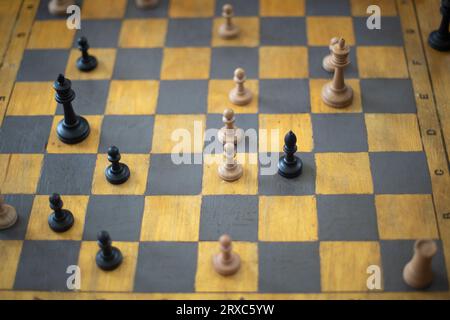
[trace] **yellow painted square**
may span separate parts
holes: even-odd
[[[431,195],[376,195],[375,200],[377,214],[378,228],[381,239],[391,240],[406,239],[438,239],[439,237],[433,204]]]
[[[121,154],[121,162],[126,163],[130,170],[130,178],[125,183],[118,185],[114,185],[108,182],[105,177],[105,169],[111,164],[107,159],[107,154],[98,154],[97,157],[93,180],[92,189],[93,194],[112,195],[116,194],[123,195],[143,195],[146,189],[148,172],[150,163],[149,154]]]
[[[2,240],[0,243],[0,255],[2,258],[2,262],[0,265],[0,289],[13,289],[16,273],[17,268],[19,261],[22,248],[22,241],[10,240]]]
[[[120,249],[123,256],[123,262],[118,268],[112,271],[104,271],[97,267],[95,259],[96,255],[99,250],[98,243],[91,241],[86,241],[81,244],[80,254],[78,264],[81,270],[81,291],[96,291],[129,292],[133,290],[135,272],[136,268],[138,252],[138,243],[130,242],[113,242],[112,245]]]
[[[66,20],[44,20],[40,21],[35,21],[31,31],[31,34],[27,46],[28,49],[66,49],[71,48],[73,43],[74,37],[76,30],[72,30],[66,27]]]
[[[199,240],[200,210],[201,212],[201,196],[151,196],[146,198],[141,232],[141,241],[189,241],[194,242]]]
[[[305,14],[305,0],[285,0],[279,1],[275,0],[260,0],[260,12],[261,16],[304,16]]]
[[[403,47],[361,46],[357,46],[357,61],[360,78],[408,78],[409,76],[404,49]]]
[[[368,146],[370,152],[385,151],[422,151],[422,144],[417,117],[415,114],[365,114],[365,119],[368,137]]]
[[[294,132],[297,138],[297,145],[298,151],[305,152],[311,152],[313,148],[313,141],[311,117],[310,114],[259,114],[259,152],[282,152],[284,145],[284,136],[291,130]]]
[[[110,84],[109,94],[107,102],[106,114],[121,115],[150,115],[155,113],[159,90],[159,81],[153,80],[113,80]]]
[[[231,108],[236,114],[241,113],[258,113],[258,106],[259,84],[258,80],[246,80],[245,87],[249,89],[253,93],[253,98],[251,102],[247,105],[243,106],[237,106],[230,102],[229,98],[229,94],[231,90],[236,86],[233,80],[218,80],[214,79],[209,81],[208,106],[208,113],[217,113],[222,114],[226,108]],[[231,74],[230,78],[233,76]]]
[[[79,70],[76,65],[76,60],[81,56],[79,49],[72,49],[68,60],[68,64],[66,70],[65,76],[71,80],[107,80],[111,79],[113,73],[116,56],[116,49],[102,48],[90,48],[89,53],[97,58],[98,63],[97,67],[93,70],[89,72],[83,72]]]
[[[353,92],[353,99],[352,104],[347,107],[343,108],[337,108],[331,107],[325,104],[322,99],[321,94],[323,86],[331,80],[321,79],[310,79],[310,89],[311,109],[312,113],[358,113],[362,112],[362,101],[361,96],[360,81],[356,79],[346,79],[345,83],[352,88]]]
[[[259,199],[259,219],[258,236],[260,241],[314,241],[318,240],[318,226],[316,200],[315,196],[261,196]]]
[[[152,153],[166,153],[166,154],[175,152],[194,153],[202,153],[203,149],[203,139],[206,121],[205,115],[156,115],[153,132]]]
[[[318,194],[373,194],[373,186],[368,153],[318,153],[315,155],[316,165],[316,190]]]
[[[243,168],[243,174],[241,178],[232,182],[224,181],[218,174],[218,167],[223,161],[223,154],[204,155],[203,190],[201,194],[206,195],[232,194],[239,195],[254,195],[258,193],[258,163],[257,154],[247,154],[239,153],[236,158],[237,162],[241,164]]]
[[[309,74],[308,67],[308,52],[306,47],[293,47],[295,46],[285,47],[268,46],[266,47],[261,47],[259,51],[259,72],[260,78],[268,79],[287,78],[307,78]]]
[[[313,46],[329,46],[330,40],[334,37],[341,37],[345,39],[346,43],[351,46],[355,44],[355,38],[353,30],[353,22],[351,17],[307,17],[306,22],[308,45]]]
[[[36,192],[37,186],[40,176],[41,168],[44,155],[42,154],[11,154],[8,169],[1,189],[4,194],[33,194]]]
[[[53,89],[53,82],[16,82],[12,94],[7,111],[7,115],[27,116],[38,115],[51,115],[55,114],[57,106],[54,96],[55,92]]]
[[[376,5],[380,7],[382,16],[396,16],[397,14],[396,5],[395,1],[391,0],[351,0],[351,10],[353,16],[368,16],[372,13],[367,13],[367,8],[371,5]]]
[[[82,19],[119,19],[123,17],[125,13],[126,8],[127,0],[83,0],[82,11]]]
[[[1,185],[1,184],[4,180],[6,176],[6,175],[10,160],[10,154],[0,154],[0,187]],[[0,191],[1,193],[1,189]]]
[[[224,18],[215,18],[213,23],[212,38],[212,46],[217,47],[223,47],[227,46],[238,47],[242,46],[247,47],[255,47],[259,45],[259,32],[260,28],[259,19],[255,17],[235,17],[232,22],[237,25],[240,30],[239,34],[236,38],[230,39],[224,39],[220,37],[218,32],[219,28],[224,22]]]
[[[61,197],[64,204],[63,208],[72,212],[75,220],[74,224],[67,232],[58,233],[51,230],[48,224],[48,218],[52,211],[49,205],[49,195],[37,195],[34,199],[26,235],[26,240],[81,240],[82,238],[84,227],[86,211],[89,198],[88,196],[82,196],[62,195]]]
[[[63,118],[63,116],[55,116],[53,120],[52,128],[50,134],[47,146],[47,153],[97,153],[100,137],[100,130],[103,118],[103,116],[82,116],[88,121],[90,128],[90,133],[88,137],[80,143],[74,144],[67,144],[62,142],[57,136],[56,129],[58,124]]]
[[[168,23],[167,19],[125,19],[122,24],[119,41],[119,46],[123,48],[149,48],[162,47],[164,46],[167,30]]]
[[[256,292],[258,284],[258,259],[257,244],[253,243],[233,241],[233,250],[241,257],[241,266],[238,272],[231,276],[223,276],[217,273],[214,268],[212,263],[213,255],[220,251],[219,242],[199,242],[197,269],[195,287],[195,292]]]
[[[211,48],[199,48],[187,47],[185,48],[166,48],[165,47],[161,73],[161,79],[166,80],[177,80],[200,79],[208,79],[210,70]]]
[[[367,268],[372,265],[381,266],[381,261],[379,243],[362,241],[358,242],[347,241],[343,242],[320,242],[320,249],[321,273],[321,287],[323,292],[354,291],[369,291],[367,284],[367,280],[370,274],[367,273]]]
[[[176,18],[188,17],[195,18],[208,17],[212,17],[214,13],[215,5],[215,0],[171,0],[169,8],[169,16]]]

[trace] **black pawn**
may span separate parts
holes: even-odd
[[[297,150],[296,142],[297,144],[297,139],[295,135],[291,130],[285,136],[284,142],[285,140],[284,150],[285,154],[279,159],[278,166],[278,173],[282,176],[286,178],[294,178],[298,176],[302,173],[302,162],[300,158],[294,155]]]
[[[98,63],[96,57],[89,55],[88,51],[89,47],[88,40],[84,37],[80,37],[77,42],[79,48],[82,54],[82,56],[76,61],[77,67],[80,71],[87,72],[91,71],[96,68]]]
[[[121,156],[118,148],[112,145],[108,150],[108,160],[112,163],[105,169],[105,174],[107,181],[113,184],[121,184],[125,182],[129,179],[130,175],[130,171],[127,165],[123,163],[120,163]]]
[[[98,235],[98,244],[100,248],[96,256],[96,262],[97,266],[103,270],[108,271],[114,270],[122,263],[123,257],[121,251],[117,248],[112,246],[112,242],[109,233],[106,231],[101,231]]]
[[[429,36],[428,41],[431,47],[439,51],[450,51],[450,34],[449,30],[450,18],[450,0],[442,0],[440,9],[442,16],[441,24],[438,30],[431,32]]]
[[[48,223],[51,229],[56,232],[64,232],[68,230],[73,226],[74,222],[74,218],[72,213],[68,210],[63,209],[63,202],[59,194],[54,193],[49,197],[50,207],[53,211],[48,218]]]
[[[54,84],[54,88],[56,92],[55,96],[55,100],[59,103],[63,105],[64,113],[64,119],[59,122],[57,126],[57,137],[63,142],[67,144],[75,144],[80,142],[87,138],[90,132],[90,126],[86,119],[80,116],[76,115],[71,102],[75,99],[75,94],[71,87],[71,81],[65,78],[64,75],[60,74]]]

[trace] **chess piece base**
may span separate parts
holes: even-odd
[[[238,180],[243,174],[243,170],[242,165],[238,164],[236,164],[236,166],[232,169],[227,168],[226,165],[220,165],[218,169],[218,173],[221,178],[226,181],[232,182]]]
[[[72,126],[68,126],[64,123],[64,119],[59,122],[57,126],[57,135],[59,139],[63,142],[67,144],[75,144],[80,142],[84,140],[88,137],[90,132],[90,128],[89,124],[85,118],[78,116],[78,121],[77,125]]]
[[[235,253],[231,253],[232,257],[229,263],[223,263],[222,254],[220,253],[213,256],[213,264],[215,271],[224,276],[230,276],[234,274],[239,270],[241,263],[240,256]]]
[[[450,51],[450,33],[449,33],[445,36],[441,35],[437,30],[430,33],[428,40],[429,45],[434,49],[440,51]]]
[[[137,7],[141,9],[152,9],[156,8],[159,4],[160,1],[158,0],[136,0],[135,2]]]
[[[332,86],[332,82],[328,82],[330,83],[325,84],[322,90],[321,96],[324,103],[331,107],[338,108],[343,108],[348,106],[352,104],[353,98],[353,91],[351,87],[347,86],[342,90],[338,91],[334,90],[331,86]]]
[[[235,134],[234,135],[234,144],[237,144],[241,142],[243,138],[243,130],[238,128],[234,130]],[[223,127],[219,130],[218,135],[218,141],[223,144],[225,143],[226,127]]]
[[[58,4],[58,1],[54,1],[50,0],[48,5],[48,9],[51,15],[62,16],[67,14],[67,7],[74,4],[74,1],[66,1],[62,3],[64,4]]]
[[[403,270],[403,278],[407,285],[408,285],[413,288],[418,289],[423,289],[427,287],[431,284],[433,278],[433,274],[432,273],[428,273],[424,275],[423,274],[419,275],[413,268],[411,263],[408,263]]]
[[[289,164],[289,163],[285,161],[285,156],[283,156],[279,159],[278,166],[278,173],[282,176],[289,179],[295,178],[299,176],[302,172],[303,164],[300,158],[294,156],[296,160],[293,164]]]
[[[78,58],[78,59],[76,63],[78,69],[83,72],[88,72],[93,70],[97,67],[98,63],[97,59],[93,56],[89,56],[89,58],[85,60],[82,57]]]
[[[331,62],[332,57],[331,55],[327,55],[323,60],[322,62],[322,66],[324,70],[330,73],[332,73],[334,72],[334,68]]]
[[[3,211],[1,216],[0,217],[0,230],[2,230],[7,229],[11,227],[17,222],[18,218],[17,212],[16,212],[15,208],[7,204],[3,204]]]
[[[54,212],[50,214],[49,218],[48,219],[48,223],[51,229],[56,232],[64,232],[68,230],[72,227],[74,223],[74,219],[73,215],[70,211],[66,210],[61,210],[65,212],[65,218],[61,220],[57,220]]]
[[[130,172],[129,168],[126,164],[120,163],[121,169],[119,172],[113,172],[112,167],[112,165],[109,165],[105,170],[105,176],[108,182],[112,184],[117,185],[125,183],[129,178],[130,176]]]
[[[96,258],[96,263],[99,268],[106,271],[110,271],[115,269],[122,263],[123,259],[122,253],[116,248],[112,246],[112,256],[107,259],[105,259],[101,250],[97,253]]]
[[[223,39],[232,39],[237,37],[240,31],[239,27],[234,25],[230,29],[226,24],[222,24],[219,28],[218,32],[219,36]]]
[[[229,94],[229,98],[232,103],[236,105],[241,106],[249,104],[252,101],[253,95],[248,89],[245,89],[244,93],[241,93],[243,94],[237,92],[237,88],[233,88],[230,92]]]

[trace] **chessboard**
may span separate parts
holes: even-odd
[[[6,202],[16,208],[19,218],[12,228],[0,231],[0,299],[421,299],[450,298],[450,209],[448,160],[437,105],[434,97],[446,90],[437,87],[430,76],[429,53],[420,26],[437,27],[440,17],[438,0],[430,1],[435,11],[423,15],[424,0],[162,0],[157,9],[139,10],[132,0],[78,0],[81,11],[81,30],[69,30],[65,18],[49,15],[47,0],[0,0],[2,39],[0,43],[0,188]],[[207,129],[221,129],[224,108],[234,109],[237,127],[258,131],[258,144],[248,144],[238,156],[245,172],[236,182],[225,182],[217,175],[217,162],[209,161],[222,154],[208,151]],[[350,64],[345,70],[345,80],[354,90],[353,102],[348,108],[334,109],[322,103],[321,88],[333,76],[322,69],[322,60],[330,51],[330,38],[343,36],[350,47]],[[89,137],[79,144],[64,145],[56,136],[56,124],[63,118],[62,106],[55,103],[54,83],[60,73],[70,79],[77,98],[72,102],[76,112],[88,120],[91,130]],[[432,261],[434,280],[425,290],[415,290],[403,283],[402,270],[411,257],[416,239],[435,239],[438,250]],[[297,135],[298,155],[303,161],[303,173],[296,179],[286,179],[277,174],[262,174],[268,156],[283,154],[284,135],[291,130]],[[241,268],[234,276],[224,277],[214,271],[211,258],[219,249],[218,238],[228,233],[233,240],[233,250],[241,256]],[[97,233],[106,229],[124,257],[120,268],[106,273],[96,266]],[[49,195],[57,192],[76,220],[71,230],[57,234],[48,227]],[[105,181],[104,169],[108,165],[107,150],[112,144],[118,147],[132,174],[125,184],[113,185]],[[231,105],[227,95],[234,85],[233,74],[237,67],[244,67],[254,98],[248,106]],[[223,4],[231,2],[240,34],[236,39],[224,40],[218,36]],[[98,58],[98,68],[85,74],[75,67],[80,54],[76,41],[81,35],[89,39],[90,53]],[[179,164],[173,162],[174,132],[187,133],[192,139],[187,162]],[[366,7],[375,3],[382,9],[381,30],[368,30]],[[67,286],[74,267],[79,269],[80,287],[74,289]],[[381,276],[379,287],[367,286],[373,272]],[[448,62],[449,53],[438,56]],[[420,16],[433,22],[418,22]]]

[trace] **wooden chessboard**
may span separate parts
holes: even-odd
[[[449,54],[435,52],[426,45],[426,35],[440,23],[439,0],[310,0],[164,0],[155,11],[139,11],[132,0],[82,0],[82,29],[77,32],[66,29],[66,20],[48,15],[47,0],[0,0],[0,50],[2,61],[0,72],[0,185],[7,202],[16,207],[20,219],[12,229],[0,231],[0,299],[104,299],[280,298],[289,299],[337,298],[390,299],[449,298],[450,250],[450,206],[448,160],[444,146],[450,142]],[[265,154],[282,152],[282,138],[289,129],[297,133],[299,154],[305,166],[302,176],[290,181],[275,175],[261,175],[261,163],[244,161],[244,176],[235,183],[224,183],[217,175],[217,166],[205,161],[218,155],[205,154],[202,163],[173,165],[170,154],[175,143],[170,136],[175,129],[184,128],[189,132],[222,127],[221,114],[226,107],[233,107],[239,128],[279,130],[279,147],[275,149],[262,134],[256,147],[247,149],[242,159],[259,159]],[[346,109],[332,109],[321,102],[320,89],[332,77],[320,68],[332,36],[343,36],[351,47],[351,64],[345,71],[347,82],[355,91],[354,103]],[[77,96],[73,107],[91,123],[90,138],[77,145],[63,145],[56,137],[55,126],[62,116],[62,108],[55,103],[52,85],[60,72],[71,79]],[[412,255],[414,239],[435,238],[439,251],[433,262],[435,278],[430,288],[423,291],[410,290],[402,281],[402,269]],[[242,259],[242,269],[234,276],[225,279],[214,272],[210,256],[218,250],[218,237],[229,232]],[[95,266],[97,231],[109,230],[115,245],[121,249],[125,259],[120,268],[107,274]],[[75,215],[75,226],[67,232],[59,235],[47,228],[48,194],[59,192],[66,206]],[[116,187],[105,182],[106,150],[111,144],[117,145],[132,172],[128,183]],[[231,106],[227,97],[235,67],[244,67],[248,77],[247,85],[256,95],[248,107]],[[221,7],[226,1],[233,4],[242,35],[233,41],[220,40],[216,31],[222,20]],[[92,73],[80,73],[74,65],[79,53],[75,42],[79,35],[86,35],[100,66]],[[382,30],[371,31],[366,28],[367,5],[378,4],[382,11]],[[68,291],[66,268],[77,264],[81,271],[81,290]],[[381,267],[382,289],[369,290],[367,268],[372,265]],[[202,154],[204,144],[193,142],[193,154]]]

